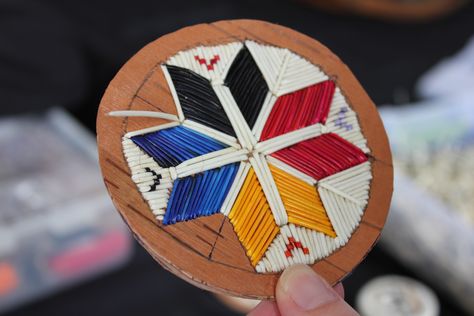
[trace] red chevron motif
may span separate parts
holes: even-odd
[[[196,61],[197,61],[202,65],[206,65],[207,69],[210,70],[214,70],[214,67],[220,59],[219,55],[214,55],[214,57],[209,60],[209,63],[207,63],[205,58],[202,58],[197,55],[194,56],[194,57]]]
[[[296,249],[294,248],[298,248],[302,249],[304,254],[309,254],[309,249],[303,246],[301,242],[297,241],[292,237],[290,237],[288,238],[289,242],[286,246],[285,255],[288,259],[288,257],[293,257],[292,250]]]

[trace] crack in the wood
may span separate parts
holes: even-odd
[[[105,178],[103,178],[103,180],[106,186],[109,185],[115,188],[116,189],[120,189],[120,187],[116,184],[109,180]]]
[[[221,238],[225,239],[221,234],[221,232],[225,223],[225,217],[223,217],[221,224],[219,228],[218,233],[215,239],[210,252],[208,256],[208,259],[211,260],[212,256],[213,253],[217,243],[219,237],[223,237]]]
[[[362,223],[379,231],[381,231],[381,230],[383,226],[381,227],[378,226],[365,220],[362,220],[361,223]]]
[[[191,251],[199,256],[208,260],[216,264],[222,265],[226,267],[244,272],[249,273],[256,273],[253,271],[251,271],[235,266],[218,261],[213,260],[197,251],[188,244],[172,234],[161,227],[144,215],[137,209],[131,205],[127,203],[127,207],[144,219],[149,222],[162,231],[185,248]],[[144,245],[144,244],[139,235],[135,233],[133,233],[138,240],[140,244]],[[224,217],[222,226],[225,220]]]
[[[131,177],[131,174],[116,163],[110,159],[108,158],[107,158],[104,160],[114,167],[123,173],[130,177]]]
[[[326,259],[322,259],[324,260],[320,260],[334,267],[342,272],[346,274],[347,273],[349,272],[347,271],[346,271],[338,266],[331,262]]]
[[[226,238],[219,232],[221,231],[215,230],[211,227],[205,223],[201,223],[203,227],[207,229],[213,233],[214,234],[222,238]]]
[[[151,106],[161,111],[161,112],[165,113],[165,111],[160,107],[159,106],[152,103],[146,99],[140,96],[141,95],[136,95],[135,99],[136,98],[139,99]]]

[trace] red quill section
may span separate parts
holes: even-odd
[[[205,58],[202,58],[197,55],[194,56],[194,57],[196,61],[197,61],[202,65],[206,65],[207,69],[210,70],[214,70],[214,67],[220,59],[219,55],[214,55],[214,57],[209,60],[209,63],[207,63]]]
[[[303,246],[301,242],[295,240],[294,237],[289,237],[288,239],[289,243],[286,246],[285,255],[288,259],[288,257],[293,257],[292,250],[294,250],[296,248],[302,249],[303,253],[305,254],[309,254],[309,250],[308,248]]]
[[[282,161],[304,173],[318,180],[322,179],[331,175],[360,164],[368,160],[367,156],[357,147],[334,133],[329,133],[297,144],[273,153],[272,156]]]
[[[311,125],[318,123],[325,123],[328,115],[331,102],[334,94],[335,86],[334,82],[328,80],[291,93],[278,98],[271,112],[262,132],[261,140],[265,140]]]

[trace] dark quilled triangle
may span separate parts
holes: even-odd
[[[205,78],[197,74],[190,70],[176,66],[166,65],[168,71],[174,85],[185,118],[190,119],[209,127],[213,128],[229,135],[235,136],[235,133],[227,116],[220,102],[209,81]]]
[[[259,114],[266,96],[269,90],[267,84],[256,63],[252,57],[248,49],[245,46],[236,57],[232,64],[226,77],[225,84],[230,89],[235,100],[248,124],[252,129]]]

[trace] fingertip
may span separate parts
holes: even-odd
[[[335,291],[319,276],[308,266],[297,264],[289,267],[283,272],[278,282],[276,294],[278,306],[280,310],[290,308],[288,309],[296,308],[302,311],[308,311],[338,300],[339,298]]]
[[[248,312],[247,316],[280,316],[276,303],[272,301],[261,301],[249,314]]]
[[[276,296],[278,309],[281,315],[286,316],[335,315],[354,316],[359,314],[343,300],[343,288],[341,284],[337,284],[334,289],[310,267],[303,265],[294,265],[285,270],[282,274],[277,285]]]
[[[333,288],[336,293],[343,299],[345,298],[345,291],[343,286],[342,283],[337,283]]]

